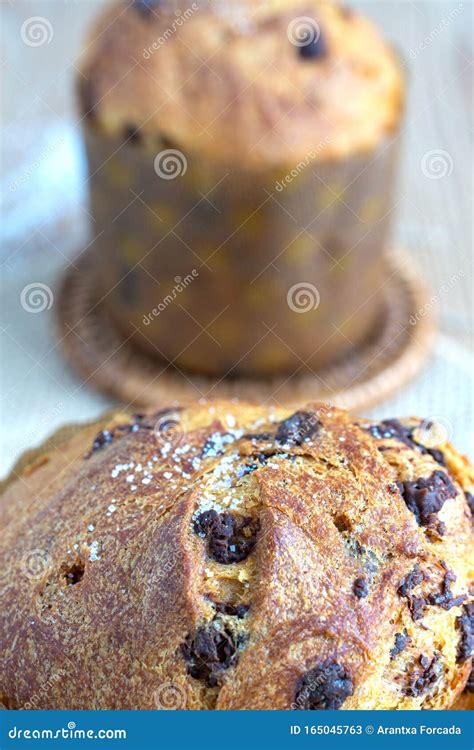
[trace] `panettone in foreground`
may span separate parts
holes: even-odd
[[[23,461],[10,480],[1,501],[0,583],[3,604],[0,610],[0,698],[6,708],[79,709],[181,708],[196,709],[448,709],[463,691],[471,669],[473,638],[473,468],[446,441],[434,446],[431,425],[413,419],[372,423],[350,417],[342,410],[314,403],[296,411],[221,401],[131,417],[118,413],[98,426],[77,427],[52,439],[29,461]]]

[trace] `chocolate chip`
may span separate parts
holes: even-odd
[[[472,515],[474,516],[474,496],[473,494],[469,492],[465,492],[465,497],[470,510]]]
[[[90,458],[93,453],[101,449],[105,446],[110,444],[115,439],[120,438],[131,433],[137,432],[140,430],[153,430],[154,424],[148,421],[147,415],[137,414],[132,417],[129,423],[117,425],[110,430],[104,430],[98,433],[94,439],[92,449],[83,457],[86,459]]]
[[[416,668],[410,676],[408,685],[406,691],[407,696],[414,697],[418,697],[430,690],[440,677],[441,671],[441,667],[439,663],[439,657],[436,656],[431,659],[424,655],[419,656],[419,664],[422,669]]]
[[[282,444],[290,446],[299,446],[306,442],[310,441],[319,431],[321,424],[314,412],[297,411],[285,420],[279,423],[276,434],[276,441]]]
[[[222,603],[215,603],[215,608],[218,613],[226,615],[240,619],[244,618],[249,611],[250,605],[242,604],[235,605]]]
[[[327,45],[319,26],[315,23],[313,26],[309,27],[305,30],[305,36],[301,41],[298,47],[300,56],[304,59],[318,59],[325,56],[327,53]]]
[[[162,0],[132,0],[132,7],[144,16],[147,17],[152,15],[153,11],[159,4]]]
[[[237,473],[238,477],[240,478],[254,472],[263,466],[265,466],[271,458],[282,459],[287,461],[294,462],[297,456],[290,455],[276,451],[272,451],[267,453],[260,453],[252,457],[252,461],[238,468]]]
[[[438,463],[443,466],[447,466],[446,465],[444,454],[441,450],[433,448],[425,448],[425,451],[420,451],[423,453],[425,452],[432,456],[433,459]],[[421,444],[416,444],[419,445]]]
[[[438,449],[428,448],[415,440],[413,436],[415,427],[408,427],[404,425],[397,419],[388,419],[374,425],[371,425],[367,430],[375,439],[396,439],[408,447],[415,448],[423,454],[430,454],[440,465],[445,466],[444,454]],[[431,427],[431,423],[424,421],[421,424],[427,429]]]
[[[360,577],[354,580],[353,587],[353,591],[356,597],[361,598],[366,598],[369,594],[369,585],[367,579],[363,578],[364,577]]]
[[[346,699],[353,694],[354,688],[352,679],[348,669],[334,661],[327,660],[318,666],[312,669],[299,679],[296,686],[295,703],[296,708],[300,710],[332,710],[339,709]]]
[[[457,658],[457,662],[465,662],[472,656],[474,649],[474,602],[466,604],[463,608],[463,613],[456,620],[456,626],[460,633],[460,640],[458,645]]]
[[[227,629],[212,622],[210,625],[199,628],[193,636],[189,635],[181,646],[181,652],[187,663],[187,671],[193,678],[204,681],[210,687],[215,687],[218,683],[221,672],[227,669],[235,662],[237,645],[231,632]]]
[[[212,509],[200,514],[194,524],[194,529],[197,534],[206,538],[208,546],[209,555],[218,562],[224,564],[229,564],[242,561],[252,552],[256,542],[256,536],[259,525],[251,516],[240,517],[228,512],[218,513]]]
[[[414,514],[419,525],[428,526],[433,523],[433,516],[440,510],[447,499],[456,497],[457,493],[456,489],[447,475],[440,470],[436,470],[427,478],[420,478],[414,481],[407,481],[398,483],[403,498],[409,510]]]
[[[439,606],[446,610],[450,610],[452,607],[459,606],[463,603],[466,597],[465,595],[461,595],[454,597],[450,587],[456,580],[456,576],[454,572],[445,568],[446,570],[440,591],[436,593],[430,593],[427,598],[427,602],[431,605],[435,606]]]
[[[405,649],[407,645],[411,642],[411,638],[409,637],[406,629],[404,629],[402,633],[395,633],[395,642],[394,647],[390,650],[390,655],[392,659],[394,658]]]
[[[85,566],[82,561],[76,563],[69,567],[64,571],[64,576],[67,585],[74,585],[80,582],[84,576]]]
[[[465,690],[468,692],[474,693],[474,666],[473,666],[467,681]]]
[[[111,431],[107,430],[99,432],[96,436],[93,442],[92,449],[92,453],[111,443],[113,439],[113,435]]]
[[[413,589],[417,587],[424,579],[424,575],[417,563],[413,570],[407,574],[401,583],[398,589],[398,594],[408,600],[407,603],[413,620],[416,621],[422,618],[423,616],[426,605],[426,599],[423,597],[417,597],[412,594]]]
[[[249,433],[242,435],[243,439],[251,440],[256,442],[260,442],[265,441],[265,442],[272,441],[273,437],[272,433],[264,432],[266,433]]]
[[[419,564],[416,564],[412,571],[409,572],[402,581],[398,590],[399,595],[403,597],[408,597],[413,589],[424,581],[424,573],[420,569]]]
[[[202,458],[217,457],[224,454],[226,445],[236,439],[232,434],[215,432],[207,438],[202,450],[201,455]]]
[[[247,475],[252,473],[260,468],[265,462],[263,461],[261,462],[254,462],[246,464],[238,468],[237,473],[238,477],[241,478]]]
[[[138,143],[141,139],[138,128],[133,125],[126,125],[124,129],[124,141],[132,144],[134,143]]]

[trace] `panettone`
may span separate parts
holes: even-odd
[[[117,414],[99,425],[71,428],[17,466],[1,498],[0,699],[6,708],[89,709],[437,709],[450,707],[465,687],[471,668],[473,640],[473,470],[454,448],[419,420],[365,422],[325,404],[311,404],[294,412],[228,401],[132,416]]]
[[[293,371],[304,363],[315,370],[324,366],[374,336],[384,314],[385,250],[394,205],[393,190],[398,151],[397,137],[403,108],[404,80],[395,54],[372,23],[355,12],[326,0],[244,0],[192,3],[184,10],[169,0],[119,1],[106,8],[92,28],[78,66],[77,86],[88,160],[94,240],[89,250],[97,277],[97,297],[122,335],[149,354],[200,374],[262,376]]]
[[[268,168],[268,164],[292,167],[318,148],[312,162],[342,158],[372,149],[398,128],[403,98],[403,80],[393,52],[369,20],[329,0],[250,0],[193,2],[185,13],[169,0],[139,2],[113,3],[93,27],[80,64],[81,74],[78,80],[82,107],[98,129],[126,140],[137,138],[158,145],[159,138],[189,154],[196,152],[211,159]]]

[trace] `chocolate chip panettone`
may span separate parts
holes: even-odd
[[[198,0],[182,10],[171,0],[120,0],[107,7],[91,29],[79,64],[78,97],[88,156],[94,239],[91,252],[97,273],[98,295],[119,332],[150,355],[176,362],[179,367],[209,374],[265,375],[292,371],[304,361],[312,367],[321,367],[371,337],[383,317],[385,269],[383,258],[393,206],[392,191],[398,151],[396,141],[403,108],[404,82],[396,56],[371,21],[329,0]]]
[[[228,401],[132,416],[117,414],[97,425],[75,428],[56,437],[15,468],[1,499],[0,583],[3,603],[0,612],[0,699],[6,708],[109,709],[433,709],[450,707],[465,687],[471,667],[474,632],[472,495],[474,474],[467,461],[420,420],[365,422],[327,405],[311,404],[294,412]]]

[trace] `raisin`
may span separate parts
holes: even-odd
[[[395,642],[394,647],[390,650],[390,655],[392,659],[394,658],[405,649],[407,645],[411,642],[411,638],[409,637],[406,629],[404,629],[402,633],[395,633]]]
[[[357,598],[366,598],[369,594],[369,588],[368,579],[361,577],[354,580],[353,587],[353,592]]]
[[[474,516],[474,495],[469,492],[465,492],[465,497],[470,510],[472,515]]]
[[[308,441],[316,435],[321,427],[321,423],[313,412],[298,411],[285,420],[280,422],[276,434],[276,441],[282,444],[290,446],[299,446]]]
[[[318,26],[315,23],[312,27],[307,29],[305,37],[302,41],[302,44],[298,46],[300,56],[304,59],[318,59],[327,55],[327,44]]]
[[[200,514],[194,524],[194,529],[197,534],[206,538],[208,545],[208,552],[213,559],[222,564],[229,564],[242,561],[252,552],[256,542],[256,536],[259,525],[251,516],[239,517],[227,512],[218,513],[212,509]]]
[[[235,662],[237,645],[231,632],[225,628],[220,628],[212,623],[210,625],[199,628],[193,636],[189,635],[181,646],[181,652],[187,663],[187,672],[196,679],[204,681],[210,687],[215,687],[218,683],[221,672],[227,669]]]
[[[413,697],[417,697],[429,691],[437,681],[441,673],[441,668],[439,662],[439,657],[434,657],[430,660],[428,656],[422,655],[418,658],[421,669],[415,669],[410,677],[406,692],[407,696]]]
[[[408,508],[414,515],[419,525],[428,526],[433,523],[433,517],[440,510],[447,499],[456,497],[457,493],[456,489],[447,475],[440,470],[436,470],[427,478],[420,478],[414,481],[407,481],[398,483],[403,498]]]
[[[474,648],[474,602],[466,604],[463,608],[463,614],[458,617],[456,621],[456,625],[461,634],[457,653],[457,662],[465,662],[472,656]]]
[[[298,680],[296,687],[295,703],[298,710],[337,710],[353,692],[354,688],[352,678],[348,669],[334,661],[327,660],[311,670]]]

